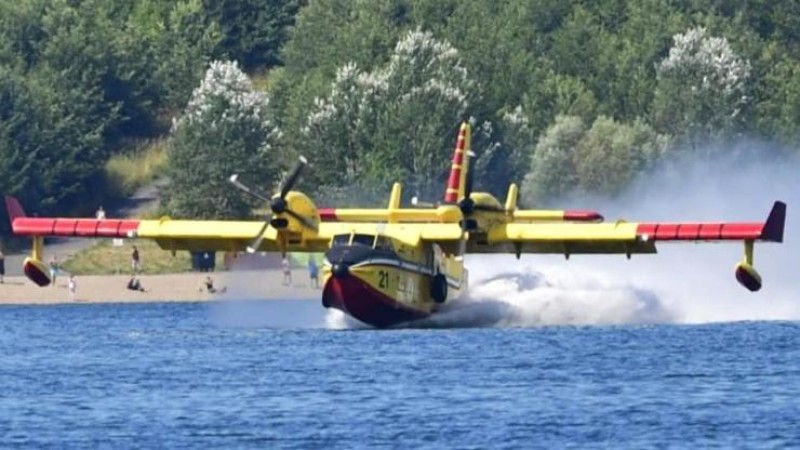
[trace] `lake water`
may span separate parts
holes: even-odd
[[[374,330],[353,327],[324,311],[317,301],[269,301],[244,303],[136,304],[17,306],[0,307],[0,448],[412,448],[416,449],[617,448],[800,448],[800,324],[789,321],[740,322],[717,324],[641,324],[579,326],[437,325],[412,329]]]

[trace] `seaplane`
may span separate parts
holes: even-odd
[[[308,195],[293,189],[308,161],[302,156],[273,196],[242,183],[235,174],[230,177],[232,185],[270,206],[264,221],[202,220],[174,220],[166,217],[156,220],[27,217],[18,200],[6,196],[6,204],[14,235],[32,237],[32,253],[23,262],[23,272],[35,285],[46,286],[52,281],[43,262],[44,238],[51,237],[120,238],[152,239],[165,251],[279,252],[324,252],[322,304],[326,308],[335,308],[364,323],[379,328],[392,327],[436,314],[443,306],[458,299],[468,288],[468,272],[463,262],[466,254],[503,253],[519,257],[523,254],[555,254],[567,257],[583,254],[618,254],[627,256],[656,253],[656,244],[674,242],[743,242],[744,254],[735,267],[735,279],[749,291],[759,291],[763,281],[753,265],[754,242],[783,242],[786,204],[776,200],[765,222],[729,222],[637,223],[620,220],[608,224],[599,212],[584,210],[549,210],[517,208],[518,185],[510,184],[504,204],[487,192],[473,192],[474,173],[471,169],[471,123],[464,120],[460,126],[442,203],[434,205],[403,207],[401,203],[402,187],[396,182],[392,187],[386,209],[318,208]]]

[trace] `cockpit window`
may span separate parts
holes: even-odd
[[[332,247],[348,245],[350,240],[350,234],[338,234],[338,235],[333,236]]]
[[[383,236],[378,236],[376,242],[376,249],[388,251],[390,252],[393,251],[393,247],[392,243],[390,239]]]
[[[373,247],[375,237],[374,235],[360,234],[354,234],[352,244],[355,245],[362,245],[370,247]]]

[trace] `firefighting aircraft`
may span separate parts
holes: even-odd
[[[27,217],[16,199],[7,197],[6,202],[14,234],[33,237],[32,253],[24,262],[24,274],[37,285],[45,286],[52,282],[43,261],[43,238],[51,236],[68,237],[153,239],[164,250],[277,252],[324,252],[322,304],[327,308],[336,308],[364,323],[377,327],[386,327],[430,316],[460,295],[467,288],[467,274],[463,258],[465,253],[510,253],[519,258],[522,253],[571,255],[578,254],[625,254],[656,253],[656,242],[717,241],[739,241],[744,243],[744,257],[734,268],[737,281],[751,291],[759,290],[763,282],[753,266],[754,241],[783,242],[786,205],[776,201],[764,223],[633,223],[622,221],[604,224],[602,215],[592,211],[530,210],[517,209],[518,187],[511,183],[504,205],[489,193],[472,191],[473,179],[470,163],[471,125],[465,121],[460,128],[444,199],[441,205],[419,208],[401,208],[401,185],[394,183],[386,209],[318,209],[309,197],[293,188],[307,162],[303,157],[273,196],[268,196],[243,184],[235,174],[229,180],[239,189],[269,204],[271,211],[265,221],[187,220],[146,220]]]

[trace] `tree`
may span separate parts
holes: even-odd
[[[279,53],[281,48],[287,40],[289,28],[293,25],[295,16],[300,8],[305,5],[307,0],[281,0],[277,1],[249,0],[227,0],[215,1],[203,0],[205,13],[218,24],[222,37],[220,45],[229,58],[237,61],[246,69],[250,70],[267,66],[274,66],[281,63]]]
[[[170,108],[185,104],[191,93],[191,87],[199,82],[208,63],[214,55],[213,50],[219,43],[222,38],[218,25],[214,23],[207,23],[201,0],[184,0],[175,4],[169,12],[163,31],[163,35],[156,50],[158,55],[156,68],[153,75],[163,90],[163,102]]]
[[[699,139],[718,138],[739,131],[742,109],[749,101],[746,91],[751,64],[734,53],[726,38],[710,37],[704,27],[696,27],[673,37],[674,43],[667,57],[658,65],[658,80],[654,102],[654,117],[657,130],[687,140],[693,146]]]
[[[630,125],[619,123],[608,117],[600,116],[594,122],[591,128],[587,129],[580,117],[568,116],[558,116],[555,122],[540,139],[536,146],[531,163],[531,168],[525,179],[522,192],[527,200],[535,204],[559,197],[588,194],[613,197],[618,194],[639,174],[650,169],[664,154],[668,146],[667,138],[654,132],[651,127],[639,120]]]
[[[637,121],[630,125],[619,123],[608,117],[599,116],[579,142],[573,156],[578,188],[584,192],[614,197],[641,173],[651,169],[662,156],[667,146],[667,138],[656,134],[645,122]]]
[[[531,159],[529,171],[525,177],[521,189],[521,196],[525,201],[526,206],[530,207],[540,204],[549,198],[561,196],[574,191],[578,184],[577,176],[574,164],[574,156],[577,146],[585,131],[585,125],[581,118],[573,116],[557,116],[554,122],[538,140]]]
[[[339,70],[330,96],[317,101],[309,115],[300,149],[310,155],[315,166],[320,172],[318,180],[327,187],[349,186],[356,182],[398,180],[408,180],[407,192],[429,198],[438,198],[441,193],[458,124],[467,109],[474,91],[472,82],[457,52],[449,43],[436,40],[430,33],[417,30],[409,33],[398,43],[388,65],[371,73],[362,71],[354,64],[348,64]],[[320,143],[325,143],[324,151],[319,151]]]
[[[228,185],[228,178],[235,173],[254,186],[264,187],[275,181],[277,173],[275,144],[278,132],[268,117],[268,96],[254,90],[250,81],[235,62],[216,61],[211,63],[201,84],[194,92],[180,119],[175,122],[169,149],[168,175],[171,182],[166,194],[166,208],[174,217],[203,219],[222,218],[245,218],[250,216],[252,200]]]

